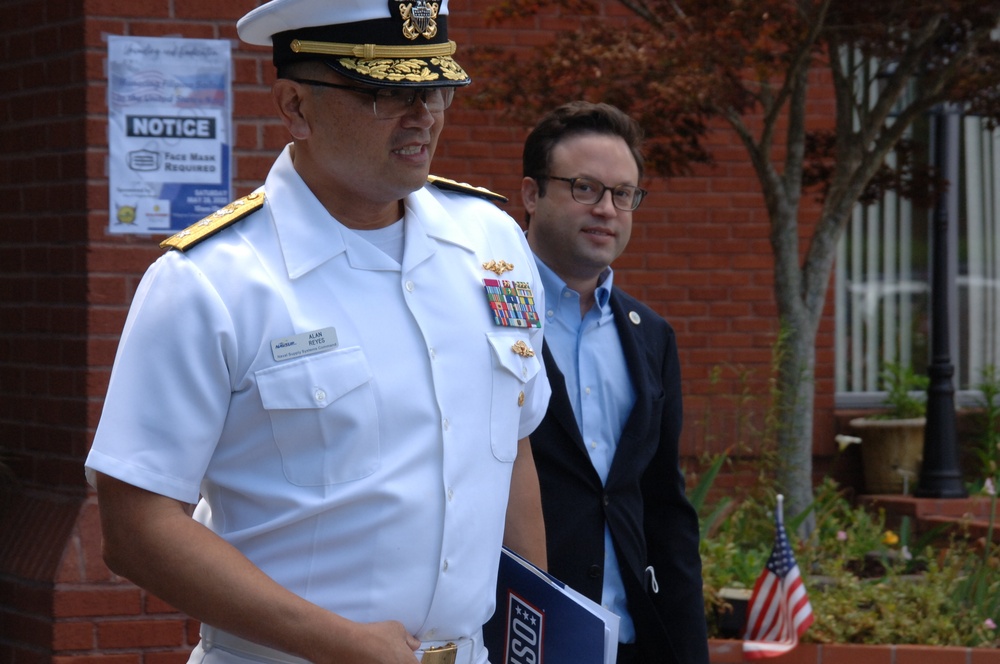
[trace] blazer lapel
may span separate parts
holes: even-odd
[[[543,358],[552,391],[548,409],[551,414],[559,425],[572,440],[581,453],[589,458],[581,433],[577,424],[569,398],[564,375],[558,367],[552,355],[547,341],[543,341]]]
[[[610,484],[620,468],[627,464],[634,453],[630,446],[644,443],[641,433],[644,429],[643,422],[649,420],[650,391],[653,387],[653,379],[650,373],[652,368],[647,366],[642,349],[643,322],[635,312],[626,310],[618,289],[612,289],[610,302],[628,371],[636,395],[634,407],[626,420],[609,472],[608,484]]]

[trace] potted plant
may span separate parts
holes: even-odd
[[[926,403],[926,392],[930,378],[914,373],[912,367],[893,362],[886,362],[879,376],[886,391],[885,404],[887,411],[851,420],[850,424],[860,439],[866,492],[874,494],[893,494],[908,493],[911,486],[915,486],[919,476],[923,453]]]

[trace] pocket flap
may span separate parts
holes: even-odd
[[[527,382],[539,372],[541,366],[539,357],[540,349],[534,349],[525,335],[488,333],[488,340],[500,365],[523,382]],[[531,356],[525,356],[524,350],[518,352],[518,346],[530,352]]]
[[[372,376],[366,357],[360,348],[349,348],[324,353],[260,371],[256,375],[258,387],[264,408],[268,410],[284,409],[323,408],[352,390],[369,382]]]

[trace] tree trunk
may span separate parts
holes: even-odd
[[[813,426],[816,324],[808,319],[808,315],[800,312],[797,317],[785,318],[778,350],[776,401],[775,405],[777,454],[776,480],[777,490],[785,496],[785,512],[788,517],[796,517],[813,503],[812,476]],[[808,535],[814,529],[815,519],[811,514],[802,524],[799,534]]]
[[[812,477],[813,425],[814,418],[816,338],[823,307],[824,291],[829,275],[835,243],[819,256],[811,254],[801,266],[798,260],[798,191],[789,197],[786,190],[778,193],[787,199],[772,209],[772,243],[775,257],[774,288],[780,323],[779,337],[775,348],[777,377],[774,398],[774,429],[776,441],[776,489],[785,496],[785,512],[790,519],[804,512],[813,502]],[[800,528],[800,534],[807,535],[813,531],[815,520],[812,516],[805,518]]]

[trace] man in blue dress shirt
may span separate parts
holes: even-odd
[[[542,493],[550,573],[622,617],[618,661],[622,664],[707,664],[708,658],[696,514],[685,495],[678,449],[682,418],[680,372],[675,335],[670,325],[650,308],[614,286],[611,263],[624,251],[630,237],[633,213],[647,192],[638,186],[643,173],[642,132],[636,121],[611,105],[573,101],[546,115],[531,133],[524,145],[522,195],[528,218],[527,240],[535,255],[546,295],[544,359],[553,392],[545,419],[531,437]]]

